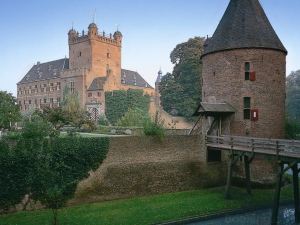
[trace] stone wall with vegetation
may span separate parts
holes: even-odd
[[[181,191],[196,189],[224,184],[225,180],[224,172],[225,166],[223,163],[206,164],[206,151],[204,143],[204,138],[199,136],[167,136],[162,140],[152,137],[116,137],[110,138],[110,145],[107,157],[97,171],[90,174],[90,177],[80,183],[77,189],[75,198],[70,203],[89,202],[114,199],[159,193]]]

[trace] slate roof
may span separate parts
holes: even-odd
[[[129,85],[143,87],[148,87],[152,88],[144,79],[138,72],[130,71],[131,70],[122,69],[121,74],[121,83],[124,85]]]
[[[60,72],[64,70],[69,68],[69,59],[65,58],[49,62],[43,63],[38,63],[32,67],[19,83],[20,84],[24,83],[28,83],[41,80],[46,80],[50,79],[59,78],[60,76]]]
[[[225,102],[223,103],[211,103],[201,102],[196,111],[194,114],[194,116],[204,115],[208,116],[212,116],[220,114],[231,114],[236,112],[235,108],[233,107],[229,104]]]
[[[38,63],[32,67],[29,71],[24,77],[18,84],[22,84],[29,83],[42,80],[47,80],[61,77],[60,74],[63,70],[69,69],[69,58],[65,58],[49,62],[43,63]],[[124,85],[129,85],[141,87],[148,87],[152,88],[143,78],[139,73],[133,71],[122,69],[121,74],[121,83]],[[102,90],[106,78],[102,77],[99,77],[94,79],[88,90]]]
[[[205,44],[203,56],[210,53],[232,49],[251,48],[262,48],[279,50],[287,53],[287,51],[280,40],[269,21],[261,5],[258,0],[231,0],[214,34]]]
[[[99,78],[95,78],[92,82],[89,88],[88,87],[88,91],[92,91],[103,90],[103,87],[105,83],[106,79],[106,77],[97,77]]]

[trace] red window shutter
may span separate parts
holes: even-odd
[[[251,112],[251,121],[255,121],[253,122],[258,121],[259,116],[258,111],[258,109],[252,109]]]
[[[256,72],[250,72],[250,81],[255,81],[256,79]]]

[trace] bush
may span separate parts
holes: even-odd
[[[31,139],[41,139],[45,137],[54,136],[58,136],[59,132],[55,130],[55,129],[52,125],[41,117],[37,115],[34,114],[30,119],[26,119],[23,124],[22,135],[24,138]]]
[[[291,139],[300,139],[300,125],[297,121],[293,120],[286,120],[285,129],[286,134],[286,138]]]
[[[109,122],[106,117],[105,115],[100,115],[98,120],[98,124],[101,126],[109,126]]]
[[[127,113],[118,121],[117,126],[126,127],[143,127],[144,124],[146,119],[148,119],[148,115],[142,110],[138,108],[134,108],[136,109],[129,109]]]
[[[148,136],[157,136],[161,141],[164,138],[165,134],[163,123],[164,123],[159,116],[159,115],[157,112],[154,121],[150,120],[152,119],[147,119],[144,124],[143,129],[144,127],[144,134]]]

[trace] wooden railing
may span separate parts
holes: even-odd
[[[277,139],[272,139],[256,138],[237,136],[206,136],[206,143],[208,147],[210,147],[222,150],[233,150],[257,153],[271,155],[276,155],[289,157],[296,158],[300,158],[300,141],[293,140]]]

